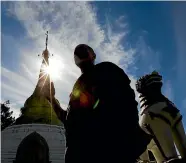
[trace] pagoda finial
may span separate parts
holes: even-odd
[[[48,58],[49,58],[49,53],[47,48],[48,44],[48,30],[45,34],[46,36],[46,40],[45,44],[46,46],[45,50],[44,50],[42,55],[45,59]],[[37,55],[40,56],[40,54]],[[53,57],[53,54],[52,55]]]
[[[47,50],[48,40],[48,30],[46,33],[46,48]]]

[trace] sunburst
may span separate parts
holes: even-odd
[[[60,79],[61,77],[62,72],[64,68],[64,64],[59,60],[55,59],[51,58],[53,59],[50,59],[50,64],[48,65],[45,61],[45,63],[42,68],[42,72],[45,73],[42,75],[50,75],[51,79],[54,81]]]

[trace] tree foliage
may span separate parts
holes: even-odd
[[[15,122],[15,117],[12,117],[13,111],[10,111],[10,107],[8,106],[9,102],[9,100],[4,103],[1,103],[1,130],[3,130],[7,127],[11,125],[11,124]]]

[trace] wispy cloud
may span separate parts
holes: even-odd
[[[96,62],[106,61],[110,61],[115,63],[125,70],[129,75],[133,89],[135,90],[135,78],[134,74],[130,74],[130,65],[134,65],[135,58],[138,50],[138,54],[148,60],[146,64],[150,62],[152,56],[157,54],[157,66],[158,64],[158,53],[154,52],[145,42],[145,40],[141,39],[139,40],[137,48],[125,48],[126,35],[129,31],[125,28],[127,24],[124,16],[119,17],[116,22],[123,28],[122,32],[116,32],[112,30],[111,22],[107,21],[106,30],[104,30],[97,20],[97,16],[94,7],[87,2],[49,2],[17,2],[9,3],[8,8],[8,13],[22,24],[26,30],[27,36],[23,36],[19,39],[23,43],[18,45],[20,54],[15,54],[20,56],[18,61],[20,64],[19,70],[15,72],[11,69],[2,67],[2,74],[3,78],[2,83],[2,95],[4,99],[11,99],[12,103],[16,103],[16,101],[23,102],[32,94],[38,79],[39,71],[41,62],[41,58],[37,57],[39,53],[41,54],[45,47],[45,36],[44,34],[48,29],[49,33],[49,50],[51,54],[54,54],[54,58],[60,60],[64,66],[64,68],[61,72],[61,77],[57,80],[54,81],[56,92],[56,96],[59,100],[62,106],[66,108],[69,99],[69,95],[72,89],[74,83],[80,74],[80,70],[75,66],[73,58],[73,51],[76,45],[83,43],[89,44],[95,51],[97,55],[97,59]],[[14,53],[13,49],[11,53]],[[19,105],[15,105],[15,108]]]
[[[145,32],[145,35],[143,35],[139,36],[139,40],[137,41],[136,48],[136,62],[139,66],[140,64],[140,71],[145,73],[148,73],[154,70],[160,70],[161,66],[160,65],[161,56],[160,52],[156,51],[155,51],[149,46],[145,40],[147,32]]]
[[[170,100],[174,100],[174,95],[172,87],[170,80],[169,80],[165,82],[163,87],[165,88],[163,88],[165,96],[169,98]]]
[[[9,100],[15,102],[26,100],[32,92],[35,86],[21,74],[21,75],[16,72],[11,71],[3,67],[1,67],[1,83],[2,95],[3,99]]]
[[[125,20],[125,16],[123,15],[119,17],[116,21],[116,25],[117,25],[121,28],[126,28],[127,26],[127,24]]]
[[[110,61],[115,63],[126,70],[132,61],[133,59],[133,49],[125,51],[122,41],[127,31],[123,31],[122,33],[115,33],[110,29],[108,24],[107,28],[111,32],[104,31],[97,21],[97,16],[95,10],[89,3],[85,2],[14,2],[9,5],[9,14],[18,20],[23,25],[27,32],[27,38],[31,38],[33,47],[31,48],[27,45],[23,44],[20,48],[20,61],[19,59],[20,67],[19,71],[21,75],[16,74],[10,70],[3,68],[2,74],[9,82],[10,84],[2,83],[3,96],[13,99],[13,97],[20,96],[19,100],[25,101],[24,100],[31,95],[37,81],[41,62],[41,58],[37,58],[37,54],[42,52],[44,45],[45,36],[44,34],[48,29],[49,33],[49,50],[55,57],[60,59],[65,66],[64,67],[60,80],[54,81],[56,92],[56,96],[64,107],[67,107],[70,92],[75,81],[80,74],[80,70],[75,65],[73,59],[73,51],[76,45],[82,43],[87,43],[94,48],[97,54],[97,62],[106,61]],[[109,35],[109,40],[105,38]],[[119,21],[123,21],[121,17]],[[7,96],[10,92],[11,96]]]

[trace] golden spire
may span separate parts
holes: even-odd
[[[45,49],[42,54],[43,61],[42,62],[40,70],[39,78],[36,88],[36,90],[39,90],[35,92],[37,92],[37,93],[45,95],[49,93],[51,80],[50,77],[50,76],[47,70],[48,70],[49,66],[49,52],[47,48],[48,44],[48,30],[45,34],[46,36],[46,40],[45,45],[46,45]]]
[[[48,32],[47,30],[46,37],[46,43],[45,44],[46,46],[45,50],[44,50],[42,55],[44,64],[46,64],[46,66],[49,66],[49,60],[48,62],[49,55],[48,48],[47,50],[48,42]]]
[[[48,44],[48,30],[46,33],[46,40],[45,45],[46,45],[45,49],[42,54],[42,61],[40,70],[39,77],[37,84],[33,93],[26,101],[24,105],[24,111],[22,115],[16,122],[16,124],[33,123],[49,124],[58,125],[62,125],[61,121],[58,118],[54,110],[53,109],[51,104],[52,100],[52,96],[56,95],[54,90],[52,94],[51,88],[54,88],[54,86],[51,80],[48,69],[49,67],[49,52],[47,48]]]

